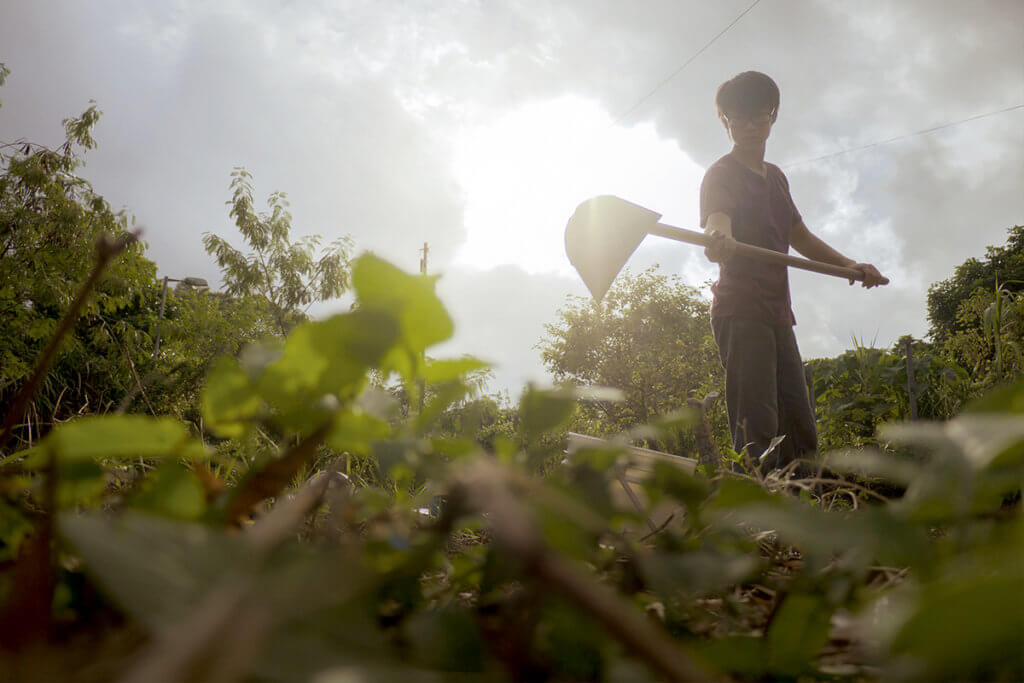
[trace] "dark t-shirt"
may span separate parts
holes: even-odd
[[[788,181],[780,168],[767,162],[767,173],[764,177],[745,166],[730,153],[718,160],[707,170],[701,186],[700,201],[700,223],[703,228],[712,213],[721,212],[730,215],[733,237],[738,241],[784,253],[788,253],[791,227],[802,219],[790,195]],[[719,280],[712,286],[713,298],[711,317],[718,318],[735,316],[755,320],[774,325],[795,325],[790,298],[787,267],[736,255],[720,265]]]

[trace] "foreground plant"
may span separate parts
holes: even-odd
[[[211,480],[208,446],[174,420],[122,415],[86,418],[61,425],[36,447],[5,458],[2,541],[10,559],[4,577],[6,633],[45,612],[56,619],[41,646],[66,658],[52,677],[85,679],[89,660],[97,677],[127,680],[420,680],[455,674],[482,680],[685,680],[854,677],[919,679],[1024,676],[1014,645],[1021,631],[1023,525],[1017,504],[1007,503],[1024,481],[1024,385],[1007,389],[946,424],[893,426],[882,437],[915,449],[913,459],[863,452],[831,455],[814,481],[775,475],[762,482],[731,474],[706,477],[660,463],[635,492],[642,509],[619,503],[620,477],[629,462],[621,441],[577,452],[566,461],[552,433],[574,416],[578,395],[570,390],[528,392],[521,401],[516,437],[496,436],[487,452],[473,438],[440,435],[446,409],[465,397],[482,364],[472,359],[428,360],[424,352],[452,335],[452,323],[428,277],[412,276],[369,254],[353,262],[351,280],[357,303],[351,312],[296,327],[283,343],[256,346],[212,368],[203,391],[204,422],[218,439],[244,441],[257,433],[276,435],[278,447],[251,460],[235,484]],[[57,524],[59,572],[55,600],[23,601],[31,540],[38,537],[41,512]],[[59,657],[39,658],[24,642],[8,639],[7,669],[39,679]],[[400,382],[408,405],[424,407],[406,416],[391,395],[373,387],[370,375]],[[353,459],[377,471],[378,486],[354,487],[342,472]],[[856,482],[882,477],[906,492],[890,503]],[[66,634],[92,635],[77,661]],[[129,647],[112,646],[127,631]]]

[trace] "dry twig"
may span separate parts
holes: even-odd
[[[58,465],[55,454],[51,451],[44,475],[44,494],[45,510],[41,521],[32,538],[24,543],[15,568],[16,583],[20,590],[11,591],[0,613],[0,643],[10,648],[18,649],[47,638],[50,634],[53,595],[56,583],[56,573],[53,557],[53,540],[55,536],[58,474]],[[50,367],[62,340],[74,325],[82,309],[110,261],[136,240],[138,235],[129,233],[116,239],[103,234],[96,244],[96,261],[86,281],[82,284],[35,367],[32,374],[17,396],[6,416],[0,435],[0,450],[4,449],[14,428],[25,417],[34,395]]]
[[[713,679],[708,672],[694,665],[673,640],[631,605],[605,586],[597,582],[558,553],[548,548],[526,509],[508,485],[504,472],[499,466],[488,461],[479,461],[461,472],[451,488],[446,515],[449,519],[465,510],[488,514],[491,525],[494,541],[523,563],[527,572],[565,596],[590,615],[656,673],[668,681],[707,681]]]
[[[252,596],[260,570],[274,549],[293,535],[309,514],[317,508],[333,478],[332,472],[325,476],[315,475],[290,498],[279,502],[246,533],[253,549],[245,563],[225,573],[221,580],[188,616],[146,648],[133,667],[120,679],[121,683],[169,683],[185,680],[238,680],[256,656],[271,628],[271,617]]]

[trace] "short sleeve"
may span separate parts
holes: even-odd
[[[736,207],[736,200],[735,195],[730,186],[728,172],[720,165],[714,165],[705,173],[700,190],[700,227],[705,227],[709,216],[714,213],[719,212],[725,213],[731,217]]]
[[[791,208],[793,217],[792,220],[791,225],[796,225],[802,221],[802,217],[796,206],[791,194],[788,179],[783,172],[779,168],[779,175],[781,176],[787,199]]]

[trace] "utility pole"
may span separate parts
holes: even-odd
[[[196,277],[187,277],[182,279],[172,278],[165,276],[163,282],[157,324],[157,329],[153,355],[154,360],[158,356],[161,342],[163,325],[162,324],[165,311],[168,283],[172,281],[184,283],[186,285],[193,288],[208,288],[208,284],[205,279]]]
[[[420,269],[421,275],[426,276],[427,272],[429,249],[428,243],[424,242],[421,250]],[[424,409],[425,395],[425,381],[421,378],[418,383],[419,391],[418,404],[419,402],[419,414],[422,415]],[[421,356],[420,361],[425,367],[425,351]]]
[[[908,335],[903,338],[906,362],[907,382],[910,416],[910,420],[917,420],[918,416],[917,405],[917,387],[914,375],[912,344],[912,337]]]
[[[167,290],[170,278],[166,276],[163,279],[163,283],[157,325],[157,331],[153,353],[153,358],[157,357],[159,353],[162,330],[162,322],[165,310]]]

